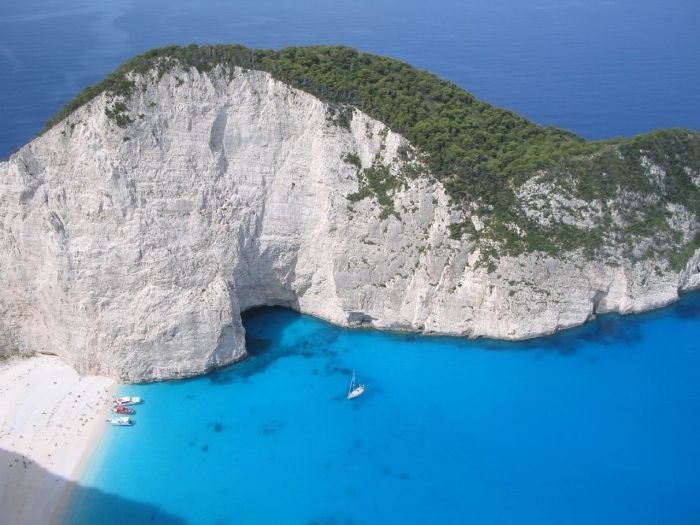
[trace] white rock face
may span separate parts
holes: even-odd
[[[58,354],[83,373],[108,374],[128,382],[194,375],[245,356],[241,311],[259,305],[284,305],[342,325],[367,324],[380,328],[511,339],[533,337],[583,323],[597,312],[636,312],[664,305],[678,298],[678,291],[700,286],[700,253],[696,253],[680,276],[647,260],[614,267],[571,254],[560,260],[535,254],[502,259],[491,273],[479,262],[479,248],[473,242],[449,240],[449,224],[456,219],[442,186],[426,177],[409,180],[393,197],[397,214],[382,219],[382,209],[373,198],[351,203],[346,197],[358,190],[357,169],[342,158],[354,152],[368,168],[376,157],[396,166],[397,150],[406,140],[356,110],[349,130],[330,121],[326,103],[258,72],[237,70],[232,79],[220,71],[210,74],[178,70],[148,84],[127,103],[134,123],[122,129],[104,114],[110,100],[102,94],[0,165],[0,353],[45,351]]]

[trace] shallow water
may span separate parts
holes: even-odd
[[[700,402],[699,295],[692,295],[667,310],[638,317],[606,316],[585,327],[548,338],[523,343],[483,342],[339,329],[317,319],[276,308],[250,311],[245,317],[249,348],[256,354],[242,363],[198,379],[123,387],[120,392],[144,396],[146,403],[138,407],[134,428],[111,428],[83,482],[101,491],[152,505],[188,524],[353,523],[688,524],[700,522],[700,450]],[[159,522],[160,516],[110,516],[89,498],[74,500],[69,524]],[[350,402],[345,395],[352,369],[367,386],[366,394]]]

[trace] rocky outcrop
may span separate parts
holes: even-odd
[[[245,356],[241,311],[259,305],[283,305],[344,325],[369,325],[379,328],[509,339],[533,337],[580,324],[598,312],[638,312],[664,305],[678,298],[678,291],[700,286],[700,253],[696,252],[680,275],[660,261],[590,261],[575,251],[558,258],[535,253],[499,258],[495,264],[485,264],[480,244],[467,238],[453,241],[448,234],[450,224],[465,217],[451,206],[442,186],[427,175],[405,175],[405,139],[355,109],[347,126],[333,119],[334,108],[259,71],[201,72],[176,68],[160,77],[136,78],[139,87],[128,101],[128,125],[121,127],[108,114],[116,102],[106,94],[100,95],[0,165],[0,352],[54,352],[82,372],[113,375],[128,382],[194,375]],[[402,185],[391,194],[392,214],[376,198],[348,199],[362,187],[361,169],[380,164],[388,167]],[[552,197],[550,207],[579,210],[579,203]],[[526,187],[527,198],[547,199],[534,183]],[[531,214],[544,220],[540,205],[533,204]]]

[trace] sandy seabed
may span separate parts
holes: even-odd
[[[14,358],[0,364],[0,522],[16,525],[53,524],[60,523],[72,489],[78,480],[82,466],[93,450],[105,427],[115,384],[111,378],[95,376],[80,376],[71,368],[54,356],[38,356],[27,358]]]

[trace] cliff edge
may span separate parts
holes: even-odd
[[[516,182],[506,181],[519,214],[536,226],[559,225],[585,233],[602,231],[601,220],[612,221],[603,236],[622,236],[625,225],[637,225],[626,213],[632,205],[660,209],[672,256],[659,256],[658,229],[637,231],[634,243],[605,241],[603,250],[574,245],[556,252],[546,249],[513,249],[505,237],[528,232],[516,222],[500,239],[497,221],[487,212],[495,207],[481,195],[458,202],[445,179],[437,175],[428,152],[356,106],[327,100],[275,77],[276,73],[222,64],[203,69],[180,62],[129,73],[129,94],[101,91],[63,117],[0,166],[0,353],[55,352],[82,373],[110,375],[129,382],[195,375],[245,356],[241,311],[258,305],[282,305],[343,325],[507,339],[530,338],[581,324],[598,312],[637,312],[666,305],[700,284],[700,252],[693,243],[700,228],[697,208],[620,186],[607,201],[571,193],[577,173],[560,162],[550,169],[531,170]],[[641,149],[640,170],[656,185],[670,181],[669,169]],[[681,167],[693,184],[700,185],[699,164]]]

